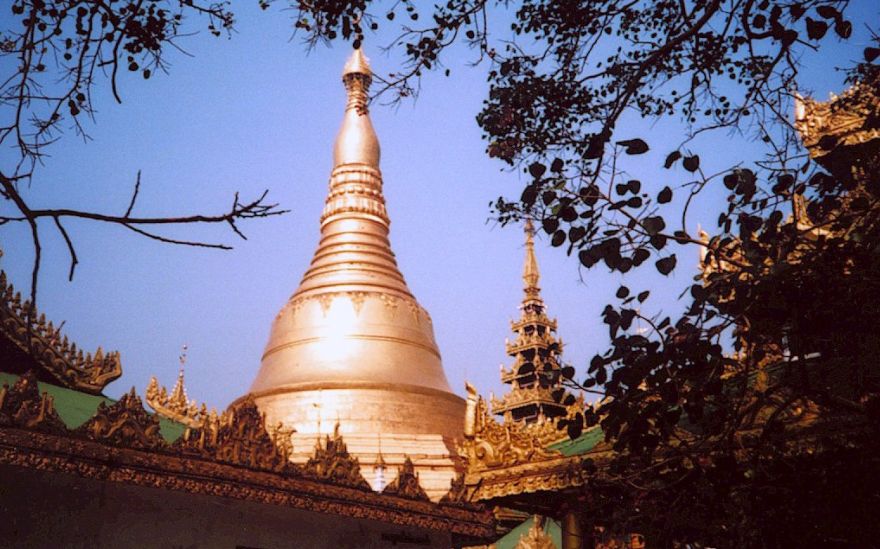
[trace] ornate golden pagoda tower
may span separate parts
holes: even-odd
[[[312,452],[317,433],[331,433],[337,421],[351,453],[359,458],[364,476],[372,479],[380,451],[391,474],[410,457],[428,494],[435,500],[445,494],[456,471],[455,445],[462,435],[465,401],[451,392],[441,362],[429,313],[415,300],[397,266],[389,241],[389,218],[386,211],[379,166],[380,146],[368,113],[368,89],[373,77],[366,58],[357,48],[345,66],[342,78],[348,97],[341,128],[336,139],[329,191],[320,224],[320,240],[312,261],[299,286],[274,321],[258,374],[250,390],[271,426],[279,422],[295,429],[293,461],[304,462]]]
[[[538,286],[540,274],[534,250],[534,231],[531,222],[527,221],[525,227],[526,242],[525,247],[526,252],[523,273],[524,293],[519,320],[511,321],[511,327],[516,336],[515,342],[506,342],[506,353],[514,360],[510,369],[501,368],[502,381],[513,388],[500,399],[491,398],[493,412],[515,421],[531,422],[566,415],[565,407],[553,399],[552,393],[561,387],[559,358],[562,348],[562,341],[556,337],[557,321],[546,316],[546,309]]]

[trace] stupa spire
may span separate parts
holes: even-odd
[[[360,164],[379,169],[380,149],[379,142],[369,116],[369,87],[372,81],[372,72],[367,59],[360,49],[355,49],[344,67],[342,78],[347,94],[347,101],[343,121],[337,137],[334,152],[334,167],[350,164]]]

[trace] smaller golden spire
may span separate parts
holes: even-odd
[[[523,307],[530,305],[535,305],[544,306],[540,296],[540,289],[539,285],[540,273],[534,250],[534,237],[535,231],[530,219],[527,219],[524,226],[524,230],[526,237],[526,252],[522,279],[523,277],[525,296],[523,302]]]

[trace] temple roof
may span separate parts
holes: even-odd
[[[85,352],[74,343],[69,342],[65,335],[33,307],[29,301],[21,296],[7,279],[5,272],[0,271],[0,362],[5,372],[21,373],[34,368],[39,379],[61,386],[97,395],[101,393],[106,385],[119,377],[122,373],[120,357],[118,352],[105,353],[100,346],[94,353]]]
[[[55,408],[60,418],[69,429],[77,429],[93,416],[101,404],[108,406],[114,404],[116,400],[100,395],[93,395],[45,382],[37,381],[38,393],[50,395],[53,399]],[[163,438],[170,443],[179,438],[184,433],[185,425],[163,418],[159,418],[160,432]],[[0,388],[4,385],[11,387],[22,377],[13,373],[0,372]]]

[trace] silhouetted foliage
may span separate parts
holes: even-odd
[[[610,462],[595,465],[595,482],[585,488],[587,515],[607,528],[643,532],[653,544],[691,543],[721,547],[810,545],[873,546],[878,538],[877,432],[880,332],[880,183],[878,179],[878,139],[862,145],[819,143],[820,149],[837,151],[817,165],[804,150],[792,125],[792,104],[801,56],[834,40],[846,41],[854,32],[846,1],[536,1],[495,2],[458,0],[426,8],[414,2],[295,2],[297,27],[311,43],[339,38],[360,43],[368,26],[395,25],[400,35],[388,46],[404,53],[407,65],[384,80],[395,100],[415,94],[426,70],[444,70],[443,57],[450,44],[465,42],[489,65],[487,98],[477,120],[488,143],[487,154],[529,174],[521,196],[497,201],[494,212],[503,223],[531,217],[544,229],[553,245],[576,257],[585,269],[601,266],[624,274],[645,267],[666,275],[683,270],[679,258],[687,247],[702,249],[703,271],[685,295],[687,312],[679,317],[646,314],[651,292],[623,287],[602,314],[612,344],[591,360],[585,379],[566,369],[573,385],[606,397],[581,417],[561,424],[573,437],[598,424],[615,452]],[[760,139],[767,153],[716,173],[705,173],[698,145],[701,134],[721,129],[743,140]],[[864,131],[880,128],[876,35],[872,46],[852,53],[864,60],[850,68],[850,83],[862,82],[861,91],[841,98],[837,107],[862,109]],[[688,220],[690,207],[706,188],[724,186],[730,195],[718,213],[715,234],[697,235]],[[627,120],[679,120],[684,127],[678,144],[667,136],[624,134]],[[665,181],[640,180],[634,177],[646,152],[663,146]],[[489,28],[502,20],[502,34]]]

